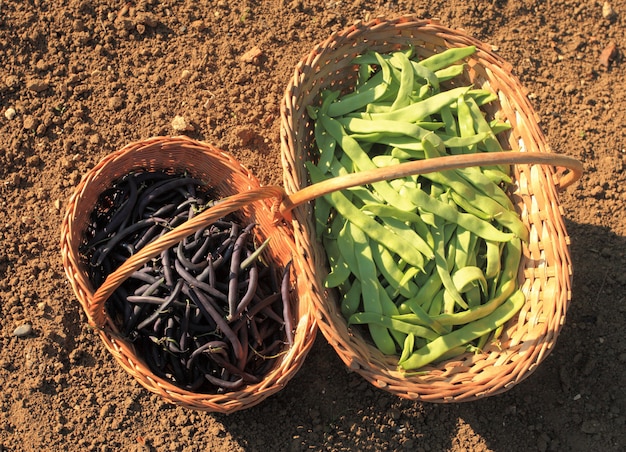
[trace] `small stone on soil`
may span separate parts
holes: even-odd
[[[581,431],[584,433],[591,434],[595,434],[600,432],[600,429],[601,425],[599,421],[593,419],[589,419],[582,422],[581,427]]]
[[[11,107],[8,107],[4,114],[7,119],[9,120],[13,120],[17,114],[15,109]]]
[[[27,90],[33,91],[37,93],[44,91],[49,88],[49,83],[46,81],[38,79],[34,79],[34,80],[29,81],[26,86]]]
[[[19,326],[13,331],[13,335],[21,338],[29,336],[32,332],[32,325],[28,323]]]
[[[603,6],[602,7],[602,14],[603,18],[610,20],[614,19],[617,16],[614,10],[609,2],[604,2]]]
[[[174,117],[174,118],[171,125],[173,130],[177,132],[192,131],[194,130],[194,127],[182,116],[178,115]]]

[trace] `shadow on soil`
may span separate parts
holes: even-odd
[[[424,404],[403,400],[375,388],[355,374],[347,372],[321,334],[299,373],[284,390],[255,407],[232,416],[214,416],[245,450],[263,450],[269,447],[275,450],[409,450],[413,451],[472,450],[512,451],[547,450],[592,451],[620,450],[626,443],[625,425],[626,397],[623,390],[626,341],[619,332],[626,322],[626,281],[624,277],[626,238],[615,235],[605,228],[568,222],[566,226],[571,239],[571,252],[574,268],[573,296],[566,322],[553,351],[531,376],[504,394],[467,403],[453,404]]]

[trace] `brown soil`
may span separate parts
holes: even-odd
[[[626,170],[626,101],[624,51],[626,47],[626,0],[611,0],[615,16],[604,18],[602,1],[565,0],[331,1],[297,0],[198,1],[148,0],[127,3],[113,0],[15,1],[0,1],[0,167],[1,186],[0,269],[0,451],[61,450],[179,450],[388,450],[601,451],[626,449],[626,340],[622,330],[626,322]],[[321,335],[299,373],[283,390],[256,407],[228,416],[192,411],[169,405],[142,388],[117,365],[90,328],[63,272],[58,242],[64,206],[80,177],[106,154],[138,139],[173,133],[172,120],[180,114],[194,127],[185,134],[217,145],[247,166],[265,183],[281,183],[278,105],[297,60],[333,31],[380,14],[393,16],[411,12],[466,31],[497,48],[527,88],[553,150],[579,158],[585,166],[584,178],[561,197],[571,243],[574,273],[572,301],[567,320],[553,352],[528,379],[502,395],[465,404],[435,405],[404,401],[375,388],[345,368]],[[25,338],[14,337],[14,328],[29,322],[34,332]],[[262,54],[250,63],[240,58],[256,46]],[[602,51],[613,43],[618,49],[608,60]]]

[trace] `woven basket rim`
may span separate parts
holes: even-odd
[[[375,386],[404,398],[435,402],[467,401],[504,392],[528,377],[551,351],[564,321],[571,297],[572,266],[568,248],[569,240],[562,219],[557,194],[558,175],[552,168],[539,165],[516,165],[514,179],[517,186],[513,199],[530,231],[531,240],[524,250],[524,259],[519,279],[527,301],[519,315],[507,322],[504,337],[506,343],[503,352],[492,346],[479,355],[465,354],[460,357],[427,367],[423,375],[402,375],[396,370],[397,359],[385,357],[354,329],[348,328],[338,309],[333,291],[326,291],[321,282],[327,271],[323,252],[314,235],[310,206],[302,206],[293,210],[294,220],[300,226],[294,231],[300,248],[306,249],[315,269],[314,289],[320,292],[320,296],[314,297],[319,329],[348,368],[358,373]],[[380,17],[368,22],[359,21],[351,26],[332,34],[303,57],[297,65],[281,102],[281,152],[285,190],[290,195],[309,185],[303,163],[314,151],[313,138],[304,106],[318,102],[318,92],[329,85],[334,89],[349,90],[352,67],[349,60],[365,48],[377,50],[393,50],[405,47],[410,43],[419,53],[431,54],[449,47],[475,45],[478,53],[468,59],[467,77],[498,94],[498,113],[513,125],[510,138],[512,149],[530,152],[547,153],[551,151],[538,124],[538,119],[527,97],[527,91],[512,73],[512,66],[493,52],[491,47],[460,30],[453,30],[431,20],[420,19],[411,15],[388,19]]]
[[[171,156],[180,157],[179,153],[186,153],[197,159],[191,166],[181,161],[175,164],[184,166],[192,173],[201,171],[199,161],[205,160],[207,172],[215,167],[226,173],[220,184],[231,184],[232,190],[270,191],[254,200],[257,207],[248,208],[259,213],[260,225],[264,232],[276,228],[268,249],[277,248],[272,242],[277,241],[284,251],[272,250],[273,258],[285,260],[290,257],[298,272],[306,263],[302,261],[293,239],[292,227],[285,222],[279,223],[273,222],[272,207],[276,201],[261,198],[275,198],[283,191],[272,187],[263,187],[252,173],[230,155],[207,143],[195,140],[185,136],[159,136],[133,142],[106,156],[95,166],[84,175],[68,202],[61,228],[61,254],[66,275],[89,323],[94,326],[104,345],[123,369],[137,380],[144,388],[159,395],[168,402],[191,409],[229,414],[256,405],[283,388],[299,369],[313,344],[317,333],[316,319],[312,312],[312,302],[304,284],[294,281],[296,326],[293,344],[259,383],[248,385],[239,390],[222,394],[196,393],[183,389],[155,375],[137,354],[130,343],[117,335],[112,321],[104,311],[104,322],[97,321],[99,315],[94,315],[93,297],[96,292],[87,280],[80,259],[77,241],[81,235],[79,220],[85,216],[84,210],[93,208],[94,204],[86,200],[96,198],[103,190],[100,182],[110,181],[135,169],[128,166],[135,158],[150,170],[165,169],[172,170]],[[233,182],[241,185],[232,187]],[[221,204],[229,207],[224,200]]]

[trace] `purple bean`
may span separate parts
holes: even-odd
[[[248,228],[245,228],[243,232],[239,236],[235,242],[230,264],[230,270],[228,278],[228,316],[227,318],[230,322],[234,317],[237,309],[238,301],[238,278],[240,269],[241,255],[243,249],[248,238],[249,232]]]
[[[198,264],[208,252],[211,245],[211,236],[207,236],[203,238],[202,244],[198,247],[196,251],[191,258],[191,263]]]
[[[248,274],[248,287],[246,292],[240,301],[238,305],[235,313],[235,317],[240,316],[248,306],[253,299],[255,294],[258,287],[258,267],[254,262],[250,267]]]
[[[223,341],[209,341],[201,346],[197,347],[190,355],[186,365],[188,369],[191,369],[197,357],[204,353],[220,353],[227,354],[228,344]]]
[[[270,295],[252,306],[248,311],[246,315],[249,318],[253,318],[262,311],[270,306],[275,302],[280,299],[281,293],[275,293]],[[282,318],[281,321],[282,324]]]
[[[142,215],[145,208],[152,202],[164,194],[169,194],[174,189],[190,182],[201,185],[204,183],[201,180],[188,178],[184,178],[166,179],[166,180],[153,185],[144,191],[141,199],[136,208],[136,213],[140,216]]]
[[[174,265],[176,272],[191,286],[200,289],[205,292],[209,295],[218,299],[226,301],[227,295],[221,292],[207,284],[201,281],[200,281],[191,274],[184,269],[181,263],[177,260],[175,260]]]
[[[102,247],[97,249],[92,258],[93,265],[101,265],[109,252],[125,238],[129,235],[149,225],[159,222],[163,223],[165,220],[154,217],[152,218],[145,219],[131,225],[119,231]]]
[[[220,388],[228,390],[235,390],[239,388],[244,385],[244,381],[242,377],[235,381],[229,381],[218,378],[213,376],[209,374],[205,374],[205,378],[212,384]]]
[[[174,212],[176,208],[176,204],[174,203],[170,203],[164,205],[153,212],[149,213],[150,214],[146,217],[164,217],[168,216],[173,212]]]
[[[218,354],[212,354],[208,356],[217,364],[217,365],[226,370],[232,375],[239,376],[243,378],[245,382],[252,383],[257,383],[260,381],[259,378],[244,371],[240,369],[236,366],[229,362],[222,356]]]
[[[257,354],[266,359],[270,356],[274,354],[284,343],[282,340],[277,339],[263,349],[257,351]]]
[[[247,361],[248,355],[249,336],[247,328],[241,328],[238,333],[238,337],[242,347],[242,354],[237,360],[237,369],[241,372],[243,372],[245,365]]]
[[[292,265],[292,261],[289,261],[286,266],[283,275],[281,285],[281,293],[283,305],[283,318],[285,326],[285,330],[288,344],[291,346],[293,345],[293,324],[290,299],[289,295],[290,287],[290,270]]]
[[[289,298],[289,289],[274,268],[251,258],[248,265],[242,268],[241,263],[244,256],[249,257],[254,251],[249,248],[249,236],[255,224],[243,225],[227,217],[185,238],[176,246],[162,252],[126,281],[107,302],[107,308],[115,322],[121,322],[123,331],[132,328],[127,338],[141,341],[146,362],[155,373],[188,390],[201,391],[205,385],[214,385],[219,393],[233,390],[246,384],[259,382],[265,369],[275,364],[268,358],[286,342],[293,342],[290,308],[283,305]],[[139,173],[128,176],[135,182],[126,181],[100,199],[109,204],[92,215],[94,234],[102,233],[102,224],[110,232],[106,241],[86,255],[96,266],[89,269],[94,280],[101,281],[132,254],[172,228],[187,221],[209,206],[202,191],[195,189],[196,180],[187,177],[187,182],[172,182],[171,176],[164,174]],[[136,186],[137,197],[132,215],[128,215],[115,231],[110,224],[123,208],[127,208],[132,183]],[[212,349],[211,342],[224,344],[222,349]],[[123,289],[133,295],[118,296]],[[285,270],[288,281],[290,262]],[[276,303],[282,298],[282,308]]]
[[[143,293],[139,294],[145,296],[149,296],[153,295],[156,290],[163,284],[164,280],[165,279],[161,277],[148,286]]]
[[[131,332],[135,327],[140,320],[142,316],[146,309],[146,305],[134,305],[131,315],[127,318],[127,322],[124,326],[124,332],[125,336],[129,336]]]
[[[181,332],[179,342],[180,347],[183,352],[188,352],[187,344],[189,337],[189,326],[191,314],[191,307],[190,303],[186,303],[183,317],[181,323],[181,329],[180,327]]]
[[[195,271],[202,270],[208,265],[206,261],[196,264],[192,263],[184,254],[183,246],[183,242],[179,242],[179,243],[176,249],[176,254],[178,261],[180,261],[187,270]]]
[[[249,329],[257,346],[261,346],[263,344],[263,340],[260,335],[260,333],[258,329],[257,323],[254,319],[246,321]]]
[[[200,291],[196,291],[192,288],[189,288],[188,294],[206,316],[211,318],[217,325],[219,329],[230,342],[236,358],[240,359],[243,354],[242,346],[235,332],[231,328],[213,305],[207,296]]]
[[[166,327],[164,332],[167,340],[167,347],[169,351],[176,354],[180,354],[182,353],[181,349],[178,344],[177,339],[177,330],[176,325],[177,323],[174,317],[169,316],[167,319]]]
[[[180,385],[184,385],[187,380],[179,357],[175,354],[170,354],[166,353],[165,356],[169,358],[168,360],[171,368],[173,372],[174,381],[178,382]]]
[[[145,267],[143,268],[138,270],[132,273],[129,277],[129,279],[136,279],[145,282],[149,283],[153,283],[159,279],[158,277],[151,274],[147,273],[147,271],[151,271],[151,269]]]
[[[163,232],[164,226],[160,224],[156,224],[148,228],[145,232],[134,245],[135,250],[140,250]]]
[[[265,306],[260,312],[264,314],[269,318],[273,319],[276,323],[280,324],[284,324],[284,319],[280,317],[280,315],[275,312],[272,308],[271,306]]]
[[[154,321],[164,312],[171,306],[178,296],[181,290],[183,285],[182,281],[178,281],[178,282],[172,291],[170,295],[152,314],[140,323],[137,327],[137,329],[141,329],[145,328]]]
[[[213,261],[213,265],[216,270],[218,269],[226,262],[231,258],[234,248],[234,241],[229,239],[228,246],[224,250],[223,254],[217,252],[218,258]]]
[[[128,196],[117,211],[113,215],[106,226],[101,231],[96,234],[90,243],[90,247],[96,243],[104,239],[111,234],[126,222],[128,221],[129,216],[136,204],[137,198],[137,187],[136,182],[133,177],[124,178],[128,181]]]
[[[148,305],[156,305],[161,306],[169,300],[166,298],[152,296],[132,295],[127,297],[127,301],[132,304],[135,305],[147,304]],[[185,303],[177,301],[172,301],[171,305],[178,307],[184,307]]]

